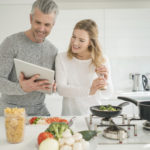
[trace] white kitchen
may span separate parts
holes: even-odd
[[[126,101],[117,99],[118,96],[123,96],[132,98],[137,100],[137,106],[132,102],[122,108],[122,112],[118,115],[108,120],[103,120],[100,116],[100,118],[93,115],[81,116],[76,116],[71,127],[73,131],[90,130],[97,130],[101,132],[90,141],[90,150],[108,150],[113,149],[117,150],[121,149],[123,150],[135,148],[137,150],[150,150],[150,123],[148,127],[143,126],[149,121],[147,121],[141,117],[140,107],[141,101],[150,101],[150,70],[149,66],[150,62],[150,1],[148,0],[55,0],[59,7],[59,13],[55,25],[48,38],[58,49],[58,53],[67,51],[74,25],[79,21],[83,19],[92,19],[97,23],[99,32],[99,40],[104,54],[108,56],[110,62],[113,87],[114,91],[113,95],[103,97],[102,104],[106,105],[110,104],[116,106]],[[0,0],[0,15],[1,21],[0,26],[1,30],[0,35],[0,44],[7,36],[22,31],[26,31],[30,26],[30,21],[29,17],[33,0]],[[0,149],[8,150],[10,149],[23,150],[27,149],[38,150],[37,141],[37,137],[39,133],[47,128],[47,125],[26,125],[25,133],[23,142],[18,144],[11,144],[7,142],[5,134],[4,117],[0,117],[0,130],[2,131],[0,135]],[[47,94],[45,100],[47,107],[50,112],[52,117],[57,117],[61,115],[62,105],[62,97],[57,92],[51,95]],[[109,127],[108,123],[113,124],[119,124],[119,128],[123,129],[124,132],[120,132],[117,139],[109,137],[103,135],[104,130]],[[73,117],[69,117],[61,116],[69,120]],[[119,135],[121,133],[122,133],[122,136]]]

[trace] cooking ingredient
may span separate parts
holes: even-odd
[[[48,123],[44,120],[46,119],[40,119],[35,123],[37,124],[44,125]]]
[[[59,149],[62,150],[72,150],[72,147],[68,145],[64,145]]]
[[[62,137],[67,138],[72,136],[70,129],[66,129],[64,133],[63,131]]]
[[[39,117],[32,117],[29,121],[30,124],[37,124],[38,120],[42,119]]]
[[[7,108],[4,110],[5,118],[5,125],[6,131],[7,141],[11,143],[18,143],[22,141],[24,137],[25,120],[25,109],[23,108]]]
[[[43,132],[39,134],[38,139],[38,143],[40,146],[40,143],[44,140],[48,138],[54,138],[52,134],[48,132]]]
[[[66,137],[67,136],[61,136],[63,137],[59,139],[60,150],[88,150],[89,146],[89,142],[85,141],[82,137],[82,134],[78,133],[78,132],[72,135],[70,130],[68,129],[67,128],[63,134],[64,135],[70,135]]]
[[[83,139],[85,139],[87,141],[91,140],[93,137],[97,135],[97,131],[93,130],[84,130],[86,131],[82,131],[78,132],[81,133],[83,137]]]
[[[44,142],[43,140],[39,146],[39,150],[59,150],[59,145],[58,141],[52,138],[48,138],[44,140]]]
[[[73,137],[67,137],[69,138],[64,138],[64,144],[69,145],[70,145],[70,146],[74,144],[75,141]]]
[[[82,134],[77,132],[77,133],[74,134],[73,137],[75,140],[76,141],[78,141],[82,139]]]
[[[49,124],[55,122],[63,122],[67,124],[68,124],[68,121],[65,119],[63,119],[58,117],[55,117],[51,118],[46,118],[46,122]]]
[[[67,124],[68,124],[68,121],[65,119],[57,117],[46,118],[42,117],[32,117],[29,121],[30,124],[50,124],[54,122],[63,122]]]
[[[60,138],[59,141],[59,145],[62,146],[65,144],[65,139],[64,138]]]
[[[62,137],[63,132],[67,129],[69,128],[67,124],[63,122],[53,122],[53,124],[52,122],[46,130],[46,132],[48,132],[52,133],[57,140]]]
[[[110,105],[106,105],[108,106],[101,106],[100,105],[99,110],[104,111],[117,111],[119,110],[115,108]]]
[[[74,142],[73,149],[74,150],[83,150],[82,143],[80,142],[76,142],[75,144]]]

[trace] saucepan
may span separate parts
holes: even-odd
[[[126,102],[123,102],[125,103],[122,103],[117,106],[112,106],[112,105],[110,106],[116,110],[114,111],[108,111],[110,110],[106,111],[107,110],[103,111],[105,110],[100,110],[100,107],[107,107],[110,105],[100,105],[92,106],[91,105],[90,110],[94,116],[97,116],[105,118],[110,118],[115,117],[121,114],[122,110],[122,107],[127,105],[130,103]]]
[[[119,95],[118,99],[122,99],[122,100],[134,103],[135,105],[139,107],[139,113],[140,119],[150,121],[150,101],[144,101],[140,102],[135,100],[136,99],[132,99],[127,97],[120,97]]]

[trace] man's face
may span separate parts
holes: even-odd
[[[39,43],[43,42],[44,40],[49,34],[54,24],[55,20],[55,15],[54,13],[46,14],[42,13],[38,8],[35,8],[34,13],[33,15],[30,15],[30,18],[31,28],[33,41]]]

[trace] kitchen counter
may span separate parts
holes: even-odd
[[[4,124],[4,117],[0,117],[0,149],[3,150],[9,150],[13,149],[18,150],[38,150],[37,141],[37,137],[39,133],[44,131],[48,126],[49,125],[26,125],[25,132],[24,140],[22,143],[16,144],[11,144],[6,141],[5,129]],[[134,149],[139,150],[150,150],[150,141],[146,144],[98,144],[101,139],[97,137],[90,141],[90,150],[121,150],[130,150]],[[76,117],[72,126],[71,127],[74,132],[82,130],[86,130],[88,129],[87,125],[85,121],[85,117],[83,116],[79,116],[81,117]],[[68,119],[71,117],[65,117],[64,118]],[[150,140],[150,135],[149,138]],[[149,130],[148,132],[150,132]],[[139,137],[140,139],[140,136]]]
[[[135,91],[137,92],[129,91],[116,91],[114,95],[114,97],[121,96],[129,97],[137,99],[144,99],[142,100],[146,99],[150,99],[150,91]]]

